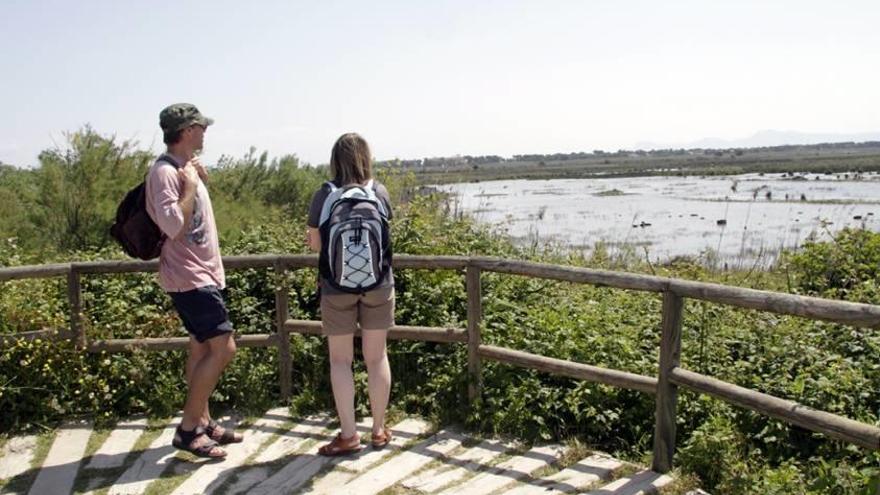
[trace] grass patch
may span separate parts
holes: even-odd
[[[676,470],[669,474],[675,479],[673,481],[659,490],[659,495],[685,495],[688,493],[701,487],[699,478],[692,474],[685,474],[677,470]]]
[[[558,462],[560,469],[564,469],[574,464],[591,455],[596,452],[592,448],[578,438],[571,438],[564,442],[566,449],[564,454]]]
[[[593,194],[594,196],[603,197],[607,197],[622,196],[627,194],[622,191],[615,188],[615,189],[606,190]]]
[[[400,485],[395,485],[380,491],[378,495],[406,495],[412,493],[419,493],[415,491],[410,490]]]
[[[103,444],[109,437],[113,430],[112,428],[101,428],[99,429],[94,429],[87,443],[83,456],[84,459],[88,458],[94,455]]]

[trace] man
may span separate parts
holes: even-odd
[[[208,173],[195,154],[203,148],[204,133],[214,121],[202,115],[193,104],[180,103],[168,106],[160,112],[160,124],[168,150],[151,166],[146,183],[147,211],[165,236],[159,260],[159,283],[170,297],[189,334],[188,358],[185,371],[188,390],[182,420],[176,431],[173,446],[201,457],[222,458],[227,454],[219,445],[243,441],[242,436],[221,427],[211,419],[207,402],[224,369],[232,359],[236,350],[233,333],[221,291],[225,286],[225,275],[220,254],[217,231],[210,199],[206,185]]]

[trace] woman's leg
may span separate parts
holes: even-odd
[[[391,374],[386,349],[387,330],[364,330],[362,334],[362,347],[364,358],[368,373],[368,389],[373,422],[372,430],[373,434],[383,434],[386,409],[389,401],[391,382]]]
[[[354,386],[352,369],[353,353],[353,334],[346,335],[328,335],[331,382],[334,399],[341,426],[341,437],[350,438],[356,433],[355,424],[354,397]]]

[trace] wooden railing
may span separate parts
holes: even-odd
[[[389,331],[389,338],[468,344],[468,396],[473,401],[481,395],[481,361],[485,359],[569,377],[656,394],[656,409],[652,469],[667,473],[672,467],[676,431],[675,424],[678,387],[684,387],[798,426],[873,450],[880,450],[880,428],[829,413],[815,410],[794,402],[752,390],[684,369],[680,365],[681,331],[684,299],[691,298],[738,307],[864,327],[880,328],[880,306],[853,303],[645,275],[483,257],[415,256],[397,255],[393,261],[396,269],[440,269],[465,271],[467,302],[467,328],[396,326]],[[481,343],[482,308],[481,275],[484,271],[634,290],[660,293],[663,299],[659,364],[657,378],[537,355]],[[157,261],[100,261],[0,268],[0,281],[67,276],[70,329],[53,334],[72,340],[85,350],[117,352],[138,348],[150,350],[184,349],[189,341],[187,337],[96,340],[89,339],[82,327],[81,276],[86,275],[157,271]],[[274,333],[241,335],[235,337],[239,347],[277,347],[279,355],[279,377],[281,396],[286,401],[291,395],[290,333],[321,334],[321,322],[288,319],[288,288],[278,283],[276,290],[276,328]],[[271,268],[279,276],[290,270],[317,267],[316,255],[280,255],[224,256],[224,264],[228,269]],[[34,338],[47,336],[47,332],[38,331],[0,337],[0,347],[14,338]]]

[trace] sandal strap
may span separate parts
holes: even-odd
[[[342,438],[341,432],[330,442],[320,447],[318,452],[324,455],[337,455],[341,453],[352,452],[359,449],[360,445],[360,437],[356,434],[348,439]],[[351,445],[345,445],[347,444],[353,444]]]
[[[190,451],[198,455],[206,457],[216,457],[212,455],[213,450],[219,447],[218,443],[212,440],[209,440],[203,444],[195,447],[191,447]]]
[[[189,445],[198,437],[206,434],[206,429],[200,426],[198,426],[191,430],[184,430],[180,424],[176,429],[176,436],[180,438],[180,443],[187,445]]]
[[[374,435],[372,436],[371,443],[375,446],[383,446],[388,444],[392,440],[393,436],[390,428],[383,426],[382,431],[380,436]]]
[[[179,439],[179,442],[175,442],[177,447],[203,457],[212,457],[211,452],[220,445],[208,436],[205,428],[199,426],[191,430],[184,430],[180,425],[176,429],[176,436],[175,440]],[[193,442],[201,436],[205,436],[208,440],[197,446],[193,446]]]
[[[217,441],[221,444],[235,443],[241,441],[242,437],[236,435],[234,428],[224,428],[212,419],[205,428],[206,432],[211,439]],[[218,436],[214,433],[220,429],[224,432]]]

